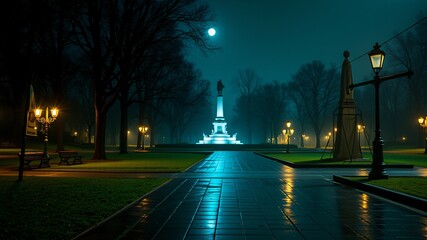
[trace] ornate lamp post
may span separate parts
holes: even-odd
[[[383,150],[384,142],[381,137],[380,121],[379,96],[379,89],[381,81],[379,75],[379,73],[383,66],[385,54],[380,48],[377,42],[373,50],[369,54],[371,65],[375,73],[374,81],[375,93],[375,137],[373,141],[373,155],[372,168],[369,174],[369,179],[381,179],[388,178],[388,174],[386,173],[383,158]]]
[[[138,129],[142,136],[142,145],[141,143],[142,147],[141,146],[142,150],[145,150],[145,134],[148,130],[148,127],[142,126],[141,125]]]
[[[409,77],[413,75],[413,71],[409,70],[408,72],[401,73],[389,76],[381,77],[379,75],[384,63],[385,54],[380,48],[377,42],[373,50],[368,54],[369,56],[372,68],[374,70],[375,74],[374,80],[371,80],[356,84],[353,84],[348,87],[351,89],[361,86],[369,84],[373,84],[375,88],[375,137],[373,141],[373,157],[371,170],[369,174],[369,179],[383,179],[388,178],[388,174],[386,173],[383,158],[383,150],[384,142],[381,137],[380,121],[379,96],[379,88],[381,83],[385,81],[406,76]]]
[[[51,123],[53,123],[56,119],[58,117],[59,111],[57,108],[54,108],[50,110],[50,117],[49,114],[49,108],[47,107],[46,106],[45,115],[43,118],[42,115],[43,110],[38,108],[34,110],[35,116],[38,121],[42,123],[44,130],[44,152],[43,150],[44,155],[46,158],[49,157],[47,148],[48,140],[48,131]]]
[[[286,127],[283,131],[283,135],[287,137],[287,148],[286,153],[289,153],[290,151],[290,136],[293,135],[294,131],[294,129],[290,128],[292,123],[289,121],[287,122],[286,123]]]
[[[424,129],[425,139],[425,149],[424,154],[427,154],[427,115],[425,118],[421,117],[418,120],[418,122],[423,129]]]

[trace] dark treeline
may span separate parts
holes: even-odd
[[[418,123],[417,119],[421,116],[427,116],[427,21],[422,21],[409,32],[401,35],[382,47],[386,54],[386,66],[379,74],[385,76],[407,71],[409,69],[413,70],[414,74],[410,79],[404,78],[389,81],[381,85],[380,94],[381,122],[382,134],[385,141],[394,143],[405,144],[421,147],[423,143],[424,136],[421,128]],[[362,111],[367,129],[373,137],[374,125],[374,110],[373,106],[374,100],[374,93],[373,88],[366,87],[363,89],[356,89],[355,94],[356,102]],[[420,19],[426,14],[419,14],[418,19]]]
[[[211,114],[206,99],[209,95],[209,83],[201,78],[200,72],[186,60],[183,53],[185,48],[189,43],[203,51],[214,50],[205,35],[211,16],[209,8],[195,0],[36,0],[26,1],[2,1],[0,8],[0,23],[2,31],[0,35],[0,116],[0,142],[18,146],[20,141],[26,95],[26,86],[33,85],[37,104],[41,106],[59,106],[61,115],[53,125],[50,137],[57,140],[57,150],[64,149],[64,140],[77,131],[83,141],[95,144],[94,159],[104,159],[107,132],[116,127],[110,127],[112,122],[117,121],[120,153],[127,153],[127,143],[128,129],[136,130],[139,125],[149,126],[150,139],[155,143],[157,132],[163,131],[171,142],[180,142],[191,124],[206,111]],[[129,127],[129,119],[136,119],[135,124]]]
[[[236,119],[241,118],[240,124],[238,129],[241,133],[241,139],[246,143],[284,143],[280,140],[286,121],[292,121],[292,129],[296,129],[295,135],[297,139],[303,134],[307,134],[308,131],[314,133],[316,143],[316,147],[320,147],[320,140],[322,131],[333,112],[335,101],[337,103],[339,78],[338,73],[335,67],[327,69],[324,64],[319,61],[313,61],[302,66],[293,76],[291,80],[281,83],[276,81],[269,83],[261,83],[261,79],[254,71],[250,69],[240,72],[239,77],[236,81],[239,89],[241,89],[241,94],[238,99],[235,107]]]
[[[284,143],[282,131],[285,127],[285,121],[291,121],[296,134],[292,136],[292,143],[304,146],[304,136],[310,136],[310,145],[319,148],[326,145],[328,133],[334,133],[334,119],[337,113],[341,67],[332,66],[328,68],[320,61],[313,61],[302,66],[291,78],[279,82],[275,81],[264,83],[253,69],[241,70],[234,81],[240,93],[234,108],[234,117],[232,123],[243,143]],[[423,132],[416,119],[427,114],[427,21],[423,21],[410,31],[400,36],[382,47],[386,54],[386,67],[380,72],[381,76],[403,72],[412,69],[415,73],[411,79],[398,79],[381,84],[380,92],[381,124],[383,138],[386,142],[396,144],[407,144],[413,146],[423,146]],[[367,86],[355,90],[355,99],[358,110],[358,122],[365,127],[361,134],[365,145],[373,140],[374,130],[374,87]],[[371,76],[366,76],[366,80],[372,79],[375,74]],[[332,142],[328,146],[334,146]]]

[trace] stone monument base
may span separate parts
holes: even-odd
[[[237,133],[232,136],[229,135],[224,133],[215,133],[208,136],[204,134],[203,133],[204,136],[203,140],[198,140],[200,141],[196,144],[243,144],[238,140],[236,138]]]

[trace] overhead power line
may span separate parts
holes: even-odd
[[[402,31],[392,37],[380,44],[381,45],[387,44],[387,43],[396,38],[404,33],[408,31],[412,28],[419,24],[427,19],[427,15],[419,20]],[[351,60],[350,62],[353,62],[368,54],[370,51],[370,50]]]

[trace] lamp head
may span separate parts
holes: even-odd
[[[372,68],[376,74],[377,75],[382,68],[383,66],[385,55],[385,54],[380,48],[380,46],[377,42],[375,46],[372,47],[375,48],[371,51],[370,51],[368,55],[369,55]]]
[[[52,110],[51,108],[51,115],[53,118],[57,118],[59,113],[59,110],[57,108],[53,108]]]
[[[34,108],[34,113],[36,118],[40,118],[42,114],[42,109],[38,108],[36,108],[35,110]]]
[[[292,127],[291,126],[291,122],[290,121],[286,122],[287,129],[288,128]]]
[[[425,119],[422,117],[421,116],[418,120],[419,124],[421,125],[425,123]]]

